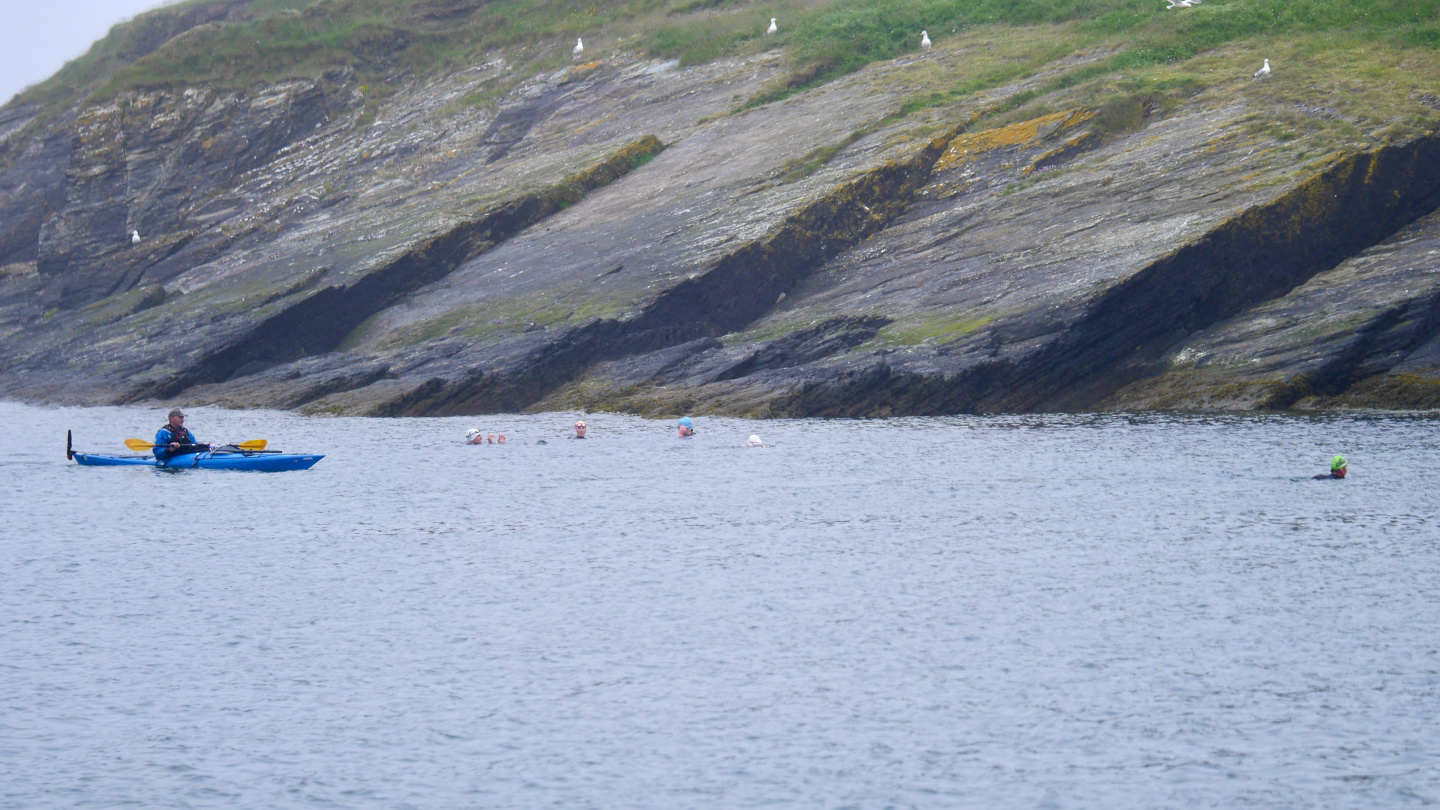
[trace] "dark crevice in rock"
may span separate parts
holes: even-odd
[[[742,378],[761,371],[794,367],[817,361],[855,347],[875,336],[880,329],[892,322],[889,318],[873,316],[831,318],[815,326],[800,330],[768,343],[741,361],[730,366],[711,379],[716,382]]]
[[[1082,325],[1049,356],[1040,358],[1036,376],[1018,383],[1013,393],[993,400],[1020,410],[1089,408],[1150,367],[1183,335],[1196,332],[1264,301],[1284,295],[1317,274],[1378,243],[1440,206],[1440,136],[1429,136],[1407,144],[1349,156],[1269,205],[1249,210],[1194,243],[1161,260],[1102,298]]]
[[[0,177],[0,265],[36,261],[39,256],[41,232],[46,219],[64,207],[66,202],[66,168],[72,160],[76,144],[67,131],[73,120],[68,118],[55,127],[21,147],[17,145],[17,153]]]
[[[1139,273],[1097,299],[1073,323],[1049,323],[1041,316],[1013,325],[1005,343],[1062,332],[1049,346],[1028,356],[983,363],[953,375],[923,375],[879,364],[803,385],[770,405],[775,416],[852,416],[1077,410],[1093,407],[1124,385],[1157,372],[1160,358],[1182,338],[1295,288],[1316,274],[1377,243],[1440,206],[1440,136],[1432,135],[1406,144],[1349,156],[1270,204],[1250,209]],[[1343,363],[1326,387],[1344,384]]]
[[[482,372],[460,380],[433,379],[375,411],[376,415],[448,415],[516,411],[529,407],[595,364],[740,330],[769,312],[781,298],[824,262],[884,227],[907,209],[915,194],[928,180],[933,166],[958,130],[932,140],[917,155],[905,161],[891,162],[858,177],[798,211],[764,239],[750,243],[719,260],[706,271],[665,291],[637,317],[628,321],[600,320],[574,329],[559,340],[547,344],[507,371]]]
[[[1329,397],[1343,394],[1359,381],[1373,378],[1389,372],[1399,360],[1440,333],[1440,295],[1417,306],[1398,306],[1384,312],[1372,321],[1348,350],[1315,371],[1299,375],[1273,390],[1259,406],[1264,409],[1289,409],[1302,399],[1313,396]],[[1377,357],[1386,358],[1390,361],[1378,367],[1372,360]]]
[[[259,368],[331,351],[366,319],[408,293],[443,278],[467,260],[580,199],[585,193],[610,183],[629,172],[637,162],[665,148],[655,136],[646,136],[622,148],[603,162],[542,191],[526,195],[422,243],[385,266],[366,274],[350,285],[323,287],[302,301],[255,325],[246,337],[214,353],[162,385],[136,387],[123,401],[170,396],[192,386],[225,381],[244,368]],[[321,281],[313,272],[296,283],[301,290]]]
[[[314,375],[303,377],[297,374],[292,379],[302,380],[301,385],[275,401],[275,406],[282,408],[296,408],[331,394],[366,386],[386,378],[390,372],[389,365],[382,363],[366,363],[353,368],[347,368],[335,373]]]

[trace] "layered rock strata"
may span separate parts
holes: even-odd
[[[768,416],[842,416],[1106,408],[1433,407],[1440,358],[1433,213],[1440,205],[1440,138],[1431,136],[1299,162],[1300,149],[1257,127],[1245,83],[1222,84],[1169,105],[1149,104],[1123,127],[1102,111],[1061,104],[1065,77],[1105,55],[1080,53],[1024,80],[903,115],[917,90],[938,73],[963,73],[969,56],[962,48],[883,63],[780,102],[736,111],[784,73],[778,56],[691,67],[617,56],[521,82],[492,104],[473,104],[476,94],[509,81],[503,60],[416,85],[379,108],[347,73],[237,93],[154,91],[79,110],[21,143],[27,110],[5,110],[0,239],[0,394],[84,403],[168,400],[376,415],[456,414],[534,408],[618,409],[656,415],[686,411]],[[1051,93],[1058,103],[1025,116],[1010,110]]]
[[[1366,251],[1314,276],[1291,291],[1189,336],[1164,357],[1164,372],[1119,390],[1105,405],[1120,408],[1166,408],[1251,409],[1310,408],[1328,405],[1416,408],[1440,408],[1440,339],[1440,213],[1432,213]]]

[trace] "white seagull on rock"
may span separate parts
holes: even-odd
[[[577,38],[577,42],[572,51],[572,59],[580,59],[584,51],[583,38]]]
[[[1252,78],[1257,79],[1263,79],[1268,77],[1272,73],[1270,64],[1267,57],[1264,61],[1263,67],[1253,74]]]
[[[137,230],[132,230],[131,241],[132,245],[136,245],[140,244],[142,240]]]
[[[766,35],[773,35],[778,32],[778,28],[776,22],[776,18],[771,18],[769,28],[765,31]]]
[[[928,36],[928,32],[923,30],[922,31],[921,49],[927,51],[931,49],[932,43]]]

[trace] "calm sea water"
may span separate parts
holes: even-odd
[[[269,439],[273,448],[328,454],[313,471],[267,474],[78,467],[63,460],[64,430],[74,429],[77,448],[123,452],[122,438],[152,436],[164,413],[140,409],[46,409],[0,404],[0,807],[448,808],[1367,807],[1435,804],[1440,787],[1440,420],[1420,417],[1051,416],[770,422],[700,419],[695,440],[677,441],[671,423],[592,414],[590,440],[566,441],[575,414],[376,420],[196,409],[188,422],[201,441]],[[1351,480],[1309,481],[1335,451],[1351,458]],[[507,446],[463,446],[470,425],[511,436]],[[753,431],[774,447],[740,447]]]

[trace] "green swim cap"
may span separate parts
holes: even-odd
[[[1345,468],[1347,465],[1346,458],[1342,455],[1335,455],[1331,462],[1331,469],[1334,470]]]

